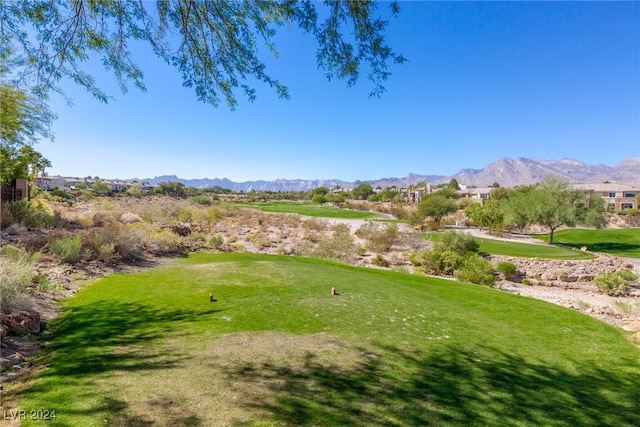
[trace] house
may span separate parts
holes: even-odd
[[[36,179],[35,183],[38,188],[49,191],[57,188],[64,191],[68,191],[72,189],[72,184],[68,180],[68,179],[57,175],[53,176],[49,175],[45,173],[46,174],[39,174]]]
[[[461,198],[467,198],[479,203],[483,206],[490,198],[490,194],[494,187],[483,187],[479,188],[465,188],[457,191]]]
[[[427,183],[425,181],[425,187],[415,188],[411,190],[409,190],[407,194],[410,203],[419,203],[422,197],[427,194],[431,194],[432,192],[431,186]]]
[[[603,200],[605,204],[605,208],[611,207],[617,211],[619,211],[638,208],[638,195],[640,195],[640,189],[630,185],[611,183],[601,183],[591,184],[586,183],[582,184],[573,184],[574,189],[581,190],[585,192],[588,196],[595,194],[599,195]]]

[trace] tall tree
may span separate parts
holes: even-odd
[[[423,196],[418,204],[416,214],[419,219],[424,219],[428,217],[432,218],[435,223],[439,226],[442,219],[449,214],[457,211],[457,205],[451,198],[442,196],[441,192]]]
[[[503,204],[506,210],[504,219],[523,227],[528,224],[535,224],[543,226],[549,230],[548,239],[549,244],[553,243],[554,232],[561,226],[573,226],[577,223],[590,222],[598,226],[597,215],[601,208],[596,200],[591,201],[587,199],[584,193],[573,189],[567,180],[559,176],[549,175],[536,186],[520,189],[505,197]]]
[[[351,191],[351,196],[355,199],[366,200],[370,195],[375,194],[371,185],[367,183],[362,183],[357,186]]]
[[[216,106],[225,101],[233,110],[237,105],[236,91],[241,91],[250,101],[255,99],[256,91],[251,82],[261,82],[273,87],[281,98],[289,97],[286,86],[268,74],[265,63],[258,53],[262,47],[277,57],[274,39],[278,29],[284,26],[297,27],[314,37],[317,43],[316,57],[318,66],[328,78],[345,79],[348,85],[356,84],[363,66],[367,65],[367,77],[373,84],[370,96],[378,96],[385,91],[383,84],[389,75],[389,62],[402,63],[405,59],[388,47],[383,34],[388,21],[377,13],[378,2],[367,0],[340,0],[317,3],[310,0],[293,1],[163,0],[154,2],[107,0],[100,1],[82,0],[23,0],[19,1],[0,1],[0,52],[10,52],[14,57],[13,77],[33,87],[38,94],[44,97],[51,91],[60,91],[58,83],[65,77],[83,86],[98,99],[106,102],[109,96],[97,86],[93,77],[80,66],[92,57],[100,58],[106,69],[112,71],[124,93],[130,83],[144,91],[143,71],[135,61],[130,49],[131,42],[140,42],[148,45],[158,57],[179,70],[185,86],[194,88],[198,99]],[[398,14],[398,5],[394,1],[386,14],[390,18]]]

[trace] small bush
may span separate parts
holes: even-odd
[[[492,265],[486,260],[476,254],[468,254],[463,260],[460,267],[454,271],[454,277],[461,281],[482,285],[491,286],[495,285],[496,279]]]
[[[398,228],[396,224],[389,224],[385,226],[381,224],[369,221],[368,221],[360,227],[356,232],[357,236],[368,241],[367,246],[369,249],[375,252],[386,252],[398,241],[400,236]]]
[[[49,191],[49,194],[55,198],[53,199],[62,200],[69,200],[72,196],[67,192],[59,188],[53,188],[55,189]]]
[[[448,232],[442,233],[440,243],[445,247],[459,255],[463,255],[468,252],[478,252],[479,246],[478,244],[470,234],[453,231],[446,231]]]
[[[389,265],[388,261],[380,254],[379,254],[373,259],[372,259],[371,263],[374,265],[382,267],[388,267]]]
[[[52,241],[50,245],[50,251],[64,262],[71,264],[77,262],[82,248],[81,238],[80,234],[73,237],[74,238],[68,237],[61,238]]]
[[[178,253],[182,251],[179,237],[175,234],[167,230],[163,230],[158,232],[153,231],[149,231],[144,238],[143,241],[149,251],[156,254],[161,253]]]
[[[350,226],[344,223],[337,223],[331,226],[331,232],[332,230],[334,236],[346,236],[350,235]]]
[[[196,204],[204,206],[210,206],[213,202],[213,200],[208,196],[202,195],[198,195],[200,196],[195,196],[191,198],[191,201]]]
[[[0,215],[1,219],[1,225],[3,228],[13,224],[21,224],[29,228],[47,228],[51,227],[53,220],[53,212],[49,208],[44,201],[30,201],[25,199],[20,201],[12,202],[2,203],[2,211]]]
[[[10,246],[5,246],[0,252],[0,306],[3,305],[20,308],[28,308],[32,301],[27,293],[27,287],[35,275],[34,265],[37,258],[17,248]]]
[[[427,252],[427,256],[423,265],[426,273],[439,274],[451,274],[462,265],[462,256],[455,252],[447,249],[434,249]]]
[[[339,235],[320,241],[317,247],[314,248],[310,245],[306,245],[299,251],[305,256],[334,260],[351,264],[353,264],[357,261],[360,254],[359,248],[352,240],[350,236],[346,235]]]
[[[304,220],[302,223],[302,227],[307,230],[320,231],[326,231],[328,228],[328,224],[326,221],[318,220]]]
[[[615,301],[614,304],[617,310],[622,314],[628,317],[630,317],[636,314],[636,313],[640,313],[639,306],[628,303],[626,303],[622,301]]]
[[[614,273],[602,273],[594,278],[593,282],[600,291],[605,294],[611,296],[618,296],[627,294],[629,289],[629,285],[639,277],[629,270],[622,270]]]
[[[512,263],[507,261],[502,261],[504,262],[499,262],[496,267],[496,270],[500,273],[504,280],[508,280],[516,275],[517,271],[515,264]]]
[[[222,248],[224,244],[224,240],[223,236],[219,235],[212,235],[209,240],[209,244],[213,247],[217,249],[221,249]]]
[[[422,266],[427,262],[428,255],[430,251],[428,250],[418,250],[409,256],[409,260],[412,264],[412,265],[417,267]]]

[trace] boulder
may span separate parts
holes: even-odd
[[[0,337],[3,338],[11,333],[20,334],[36,334],[40,332],[40,314],[34,310],[24,309],[20,309],[3,306],[0,309]]]
[[[186,236],[190,235],[192,231],[189,223],[183,223],[179,224],[172,227],[172,231],[177,234],[181,236]]]

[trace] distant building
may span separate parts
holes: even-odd
[[[611,183],[599,183],[593,184],[585,183],[583,184],[574,184],[573,186],[575,189],[584,191],[588,196],[595,194],[599,195],[603,200],[605,204],[605,208],[612,207],[617,211],[621,211],[631,209],[638,209],[638,196],[640,193],[640,189],[630,185]]]
[[[407,194],[410,203],[419,203],[422,197],[427,194],[431,194],[432,192],[431,186],[427,183],[425,181],[425,187],[415,188],[411,190],[409,190]]]
[[[465,188],[457,191],[461,198],[467,198],[479,203],[483,205],[490,199],[490,194],[494,187],[469,188]]]

